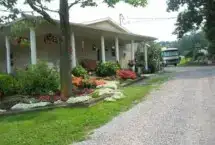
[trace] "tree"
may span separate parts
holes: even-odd
[[[190,52],[194,52],[195,49],[197,44],[198,44],[201,49],[204,49],[208,47],[208,42],[205,37],[205,33],[202,31],[198,32],[192,32],[191,34],[187,35],[185,35],[180,39],[176,41],[164,42],[159,42],[159,44],[163,47],[174,47],[179,49],[180,54],[185,56]]]
[[[25,0],[23,4],[24,5],[29,5],[33,11],[37,12],[40,15],[47,21],[50,23],[59,27],[61,31],[61,38],[60,59],[60,69],[61,87],[61,91],[63,95],[63,96],[68,97],[71,95],[71,85],[72,87],[71,81],[71,77],[70,73],[71,69],[70,64],[70,54],[68,50],[68,49],[70,45],[70,32],[69,13],[69,9],[75,5],[80,4],[81,7],[92,6],[97,6],[96,0],[60,0],[59,6],[59,10],[54,10],[50,9],[46,6],[48,2],[49,3],[53,1],[54,0]],[[0,20],[1,24],[4,24],[9,22],[18,18],[19,14],[25,14],[25,12],[22,8],[17,6],[22,2],[19,0],[0,0],[0,11],[8,13],[5,15],[1,16]],[[115,4],[121,1],[132,5],[136,7],[139,6],[144,6],[147,4],[147,0],[103,0],[104,3],[113,8]],[[49,12],[55,12],[59,14],[60,18],[60,24],[56,23],[56,21],[49,16]]]
[[[162,61],[161,52],[161,45],[158,43],[152,42],[147,43],[149,44],[148,52],[147,52],[148,58],[148,62],[149,72],[151,73],[155,73],[153,72],[159,71],[160,67],[160,62]],[[137,51],[135,53],[136,62],[136,66],[139,67],[145,68],[145,57],[144,53],[146,52],[141,52],[141,49],[145,48],[145,44],[144,43],[140,43],[138,46]]]
[[[180,38],[186,33],[192,30],[198,30],[202,26],[206,34],[206,36],[209,41],[209,51],[211,54],[215,54],[215,1],[213,0],[167,0],[168,7],[168,11],[178,11],[180,7],[185,7],[185,9],[182,13],[181,11],[178,16],[176,25],[177,27],[174,32]]]

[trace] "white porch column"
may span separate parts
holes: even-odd
[[[118,37],[115,37],[115,49],[116,57],[116,61],[119,62],[119,41]]]
[[[133,62],[135,58],[134,49],[134,40],[132,40],[131,43],[131,59]],[[133,65],[132,70],[135,71],[135,67]]]
[[[131,60],[134,60],[134,56],[135,58],[134,53],[134,40],[132,40],[131,43]]]
[[[30,40],[31,54],[31,64],[36,64],[37,62],[36,46],[36,36],[34,28],[30,28]]]
[[[104,64],[105,60],[105,43],[104,36],[101,36],[101,49],[102,61]]]
[[[10,51],[10,45],[9,38],[7,35],[5,38],[6,54],[7,68],[7,73],[10,74],[11,72],[11,64]]]
[[[144,52],[145,51],[144,53],[145,57],[144,56],[145,60],[145,70],[148,70],[148,48],[145,44]]]
[[[71,56],[72,64],[72,68],[76,67],[76,52],[75,43],[75,39],[74,32],[72,32],[71,37],[71,42],[72,52]]]

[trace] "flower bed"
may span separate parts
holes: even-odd
[[[133,79],[133,80],[137,78],[137,77],[136,73],[130,70],[118,70],[117,72],[117,76],[121,79]]]
[[[96,86],[97,86],[105,84],[105,81],[102,79],[98,79],[94,78],[84,79],[81,77],[72,77],[72,83],[75,87],[84,89],[85,88],[96,88]]]

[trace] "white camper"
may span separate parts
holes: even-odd
[[[177,64],[178,64],[180,60],[178,48],[162,48],[162,53],[163,63],[165,66],[169,65],[173,65],[177,66]]]

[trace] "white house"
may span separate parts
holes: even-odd
[[[157,38],[152,37],[139,35],[130,32],[124,28],[119,25],[110,18],[106,18],[104,19],[96,20],[91,22],[79,23],[71,23],[71,51],[72,67],[74,67],[79,63],[84,60],[90,60],[95,62],[100,61],[104,62],[107,61],[118,61],[124,69],[127,67],[128,60],[133,60],[135,51],[136,43],[142,42],[153,41]],[[38,60],[43,60],[48,62],[54,65],[59,65],[60,51],[58,42],[55,37],[60,35],[60,31],[56,26],[46,23],[42,23],[35,28],[29,28],[28,31],[24,31],[18,35],[30,40],[30,46],[22,47],[14,43],[10,36],[10,30],[11,26],[18,22],[22,21],[29,18],[37,18],[34,16],[28,16],[20,19],[7,25],[8,30],[0,35],[0,72],[4,72],[11,73],[14,68],[21,68],[27,65],[32,64],[36,64]]]

